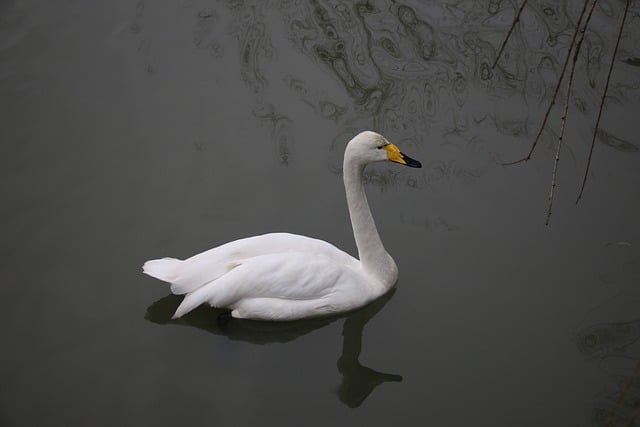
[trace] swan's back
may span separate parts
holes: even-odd
[[[270,233],[246,238],[230,242],[201,253],[184,260],[172,258],[165,258],[148,261],[143,265],[143,272],[171,284],[171,291],[176,294],[185,294],[193,292],[205,285],[220,278],[243,263],[247,263],[251,259],[267,255],[285,254],[319,255],[338,265],[355,266],[359,263],[355,258],[324,241],[304,236],[287,233]]]

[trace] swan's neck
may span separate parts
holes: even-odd
[[[346,155],[343,166],[344,182],[348,207],[355,239],[359,254],[359,258],[366,272],[370,274],[380,281],[386,289],[394,285],[397,277],[397,267],[390,255],[386,252],[379,235],[369,207],[363,184],[362,177],[365,165],[360,163]]]

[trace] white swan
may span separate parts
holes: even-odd
[[[183,260],[168,258],[146,261],[142,272],[171,284],[171,291],[176,294],[187,294],[174,314],[174,318],[180,317],[205,302],[212,306],[232,309],[231,317],[264,320],[283,321],[332,314],[356,309],[384,294],[395,284],[397,277],[397,266],[382,244],[369,208],[362,180],[362,173],[367,163],[388,160],[412,167],[421,167],[421,163],[401,153],[399,149],[377,133],[365,131],[353,138],[346,147],[343,166],[343,176],[348,207],[359,255],[357,259],[324,241],[287,233],[272,233],[233,241]]]

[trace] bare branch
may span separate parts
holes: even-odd
[[[571,91],[573,82],[577,56],[576,54],[573,62],[569,80],[567,85],[567,89],[563,114],[561,121],[561,128],[558,140],[554,162],[551,185],[548,200],[549,200],[545,225],[549,225],[551,215],[554,195],[557,179],[557,172],[561,148],[563,139],[570,100]]]
[[[563,66],[550,103],[546,111],[544,118],[536,136],[530,148],[529,152],[526,156],[515,161],[502,163],[499,164],[506,166],[516,164],[530,160],[532,154],[541,136],[553,106],[555,104],[558,93],[571,56],[571,53],[574,47],[576,39],[581,27],[580,24],[586,11],[589,0],[585,0],[569,45]],[[595,0],[592,6],[589,19],[597,1],[597,0]],[[582,34],[584,34],[584,30],[582,30]]]
[[[570,100],[571,93],[577,61],[580,48],[584,39],[584,35],[588,24],[591,18],[593,11],[598,0],[594,0],[589,14],[580,32],[581,36],[577,43],[570,72],[565,99],[563,114],[561,120],[561,128],[558,140],[552,175],[551,185],[548,200],[549,200],[545,225],[549,225],[552,212],[553,201],[557,179],[557,173],[561,148],[563,139]],[[576,25],[580,28],[580,20]]]
[[[575,202],[577,204],[582,196],[586,183],[594,149],[597,132],[599,125],[611,76],[616,57],[624,26],[630,4],[630,0],[627,0],[624,11],[611,61],[607,76],[604,90],[602,96],[599,110],[594,130],[586,167],[580,191]]]
[[[516,16],[513,21],[511,26],[497,54],[491,69],[495,69],[496,66],[510,37],[517,23],[518,23],[523,10],[528,0],[524,0],[518,11]]]

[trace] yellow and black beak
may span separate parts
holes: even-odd
[[[403,154],[395,145],[390,143],[383,147],[387,153],[387,156],[390,161],[394,162],[411,167],[418,168],[422,166],[420,162],[409,157]]]

